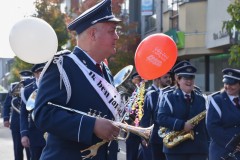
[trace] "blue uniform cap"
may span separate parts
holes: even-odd
[[[31,71],[34,72],[32,73],[42,71],[45,65],[45,63],[42,63],[38,64],[33,65],[32,69],[31,67]]]
[[[235,84],[240,82],[240,70],[237,69],[227,68],[222,70],[223,76],[223,83],[229,84],[232,85],[230,84]]]
[[[131,75],[131,79],[133,79],[137,77],[140,77],[138,73],[136,72]]]
[[[181,61],[174,65],[171,70],[172,73],[175,73],[175,70],[178,68],[183,67],[181,66],[191,65],[189,61],[184,60],[182,61]]]
[[[20,71],[19,73],[21,77],[31,77],[32,76],[32,72],[29,70],[22,70],[24,71]]]
[[[180,76],[187,78],[191,78],[189,79],[195,78],[195,74],[197,70],[194,66],[190,65],[185,65],[187,66],[178,67],[180,68],[175,69],[175,75],[176,73],[179,77]]]
[[[104,0],[90,8],[84,12],[69,24],[68,27],[69,30],[73,30],[77,32],[77,34],[79,34],[91,26],[97,23],[102,22],[118,22],[122,21],[120,20],[113,15],[111,5],[111,0]]]

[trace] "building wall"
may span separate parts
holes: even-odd
[[[161,32],[157,27],[163,25],[163,34],[169,30],[174,27],[179,31],[184,32],[185,38],[185,44],[184,48],[178,50],[178,60],[189,60],[198,69],[196,77],[196,84],[204,91],[209,92],[213,92],[219,90],[223,86],[222,79],[222,69],[229,67],[233,67],[228,64],[229,53],[227,51],[230,42],[228,36],[221,32],[222,30],[223,21],[230,18],[227,12],[227,8],[231,1],[221,0],[184,0],[180,3],[179,1],[178,12],[172,11],[171,4],[166,0],[163,1],[163,3],[159,0],[157,4],[155,0],[155,5],[162,5],[163,10],[162,12],[160,7],[155,7],[159,9],[155,11],[162,14],[157,14],[156,21],[156,27],[146,32],[143,28],[142,31],[142,39],[152,34]],[[142,17],[141,27],[144,28],[147,23],[146,18]],[[174,17],[178,23],[177,25],[170,22],[170,17]],[[177,17],[171,15],[178,13]],[[161,25],[161,17],[162,16],[162,23]]]
[[[12,60],[14,59],[10,58],[0,58],[0,79],[1,77],[0,81],[0,85],[1,85],[6,89],[8,89],[8,77],[10,70],[11,65],[13,61]]]
[[[226,30],[222,30],[223,22],[229,19],[230,19],[230,15],[226,12],[228,5],[229,7],[230,1],[228,0],[229,1],[223,0],[210,0],[212,1],[208,1],[207,12],[207,19],[206,26],[207,28],[206,45],[207,48],[213,48],[229,44],[229,40],[230,40],[228,35],[226,32]]]

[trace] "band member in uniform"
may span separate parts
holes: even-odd
[[[176,84],[176,79],[178,79],[178,75],[174,72],[179,68],[187,65],[191,65],[192,64],[188,61],[184,60],[182,61],[180,61],[177,63],[172,67],[171,72],[174,73],[173,78],[174,80],[172,81]],[[200,88],[198,86],[194,85],[194,90],[200,94],[202,94],[202,92]],[[174,86],[170,88],[173,90],[175,90],[176,89],[176,85],[175,84]]]
[[[141,120],[141,126],[144,127],[150,127],[153,123],[154,125],[153,132],[152,132],[149,143],[149,147],[151,152],[152,158],[152,160],[165,160],[165,156],[162,150],[163,147],[162,138],[159,137],[158,132],[160,126],[156,123],[156,119],[158,109],[157,106],[158,101],[159,97],[159,93],[160,93],[162,88],[164,88],[171,85],[171,74],[169,71],[168,73],[154,80],[156,83],[157,81],[157,89],[156,91],[154,86],[153,90],[150,90],[146,93],[144,103],[144,112],[143,116]],[[145,155],[146,159],[147,160],[147,157]]]
[[[13,141],[14,153],[15,160],[22,160],[24,159],[24,155],[23,152],[24,148],[21,143],[20,126],[20,105],[21,99],[19,95],[20,87],[20,82],[15,82],[10,85],[10,89],[8,95],[7,95],[3,105],[3,114],[4,126],[9,128],[11,129],[12,137]],[[21,77],[28,77],[32,76],[32,73],[29,71],[22,71],[21,73],[20,71],[20,78],[22,79]],[[30,159],[30,153],[28,148],[25,148],[26,153],[27,157],[28,160]],[[18,93],[13,93],[16,91]],[[10,115],[11,112],[11,116]]]
[[[142,148],[139,148],[141,143],[141,137],[132,133],[129,133],[129,135],[127,139],[126,140],[126,160],[138,160],[142,159]],[[134,92],[140,91],[140,85],[143,80],[140,75],[136,72],[131,75],[131,79],[132,83],[136,86],[136,88]],[[135,122],[137,114],[135,111],[137,110],[135,110],[130,113],[128,117],[128,120],[124,120],[130,125],[137,126],[135,125],[139,125]],[[136,96],[135,99],[133,99],[131,104],[128,104],[131,108],[132,110],[133,105],[136,104],[138,97]],[[136,94],[137,96],[137,93],[135,93]]]
[[[163,144],[164,142],[163,150],[168,160],[206,160],[208,153],[208,138],[204,119],[199,119],[204,116],[199,116],[205,109],[205,99],[194,90],[194,83],[196,68],[191,65],[188,65],[177,68],[174,73],[178,75],[176,81],[177,85],[177,89],[172,92],[165,94],[158,112],[158,117],[157,121],[159,125],[168,129],[168,133],[173,133],[163,138]],[[181,133],[188,133],[188,135],[191,130],[194,134],[194,140],[190,139],[192,137],[187,138],[182,141],[178,142],[182,137],[177,137],[185,135],[177,135],[178,131]],[[193,122],[187,121],[194,118]],[[194,126],[194,123],[198,123],[198,124]],[[168,136],[173,135],[170,137]]]
[[[32,115],[31,115],[33,110],[30,110],[32,111],[26,109],[26,104],[28,99],[32,92],[36,90],[37,88],[37,84],[40,74],[42,70],[45,65],[45,63],[40,63],[42,64],[35,64],[32,68],[31,70],[34,75],[35,79],[34,81],[26,86],[21,90],[21,97],[22,101],[21,104],[20,121],[20,125],[21,141],[23,146],[30,149],[31,160],[39,160],[40,156],[45,145],[44,133],[35,126]]]
[[[117,91],[113,86],[113,78],[108,67],[102,61],[107,58],[116,53],[116,42],[119,38],[116,29],[119,21],[112,13],[111,4],[111,0],[103,0],[83,13],[69,24],[68,29],[77,33],[77,45],[70,54],[57,55],[50,61],[46,64],[46,71],[42,71],[42,77],[40,81],[34,109],[35,121],[36,126],[48,133],[46,144],[40,159],[45,160],[64,160],[68,159],[75,160],[80,160],[89,153],[83,151],[99,142],[105,141],[103,145],[98,150],[96,155],[90,158],[94,160],[105,160],[108,156],[108,142],[114,140],[118,136],[120,129],[113,124],[112,119],[118,120],[120,115],[124,110],[119,101],[121,98]],[[97,118],[98,115],[105,118]],[[110,152],[114,152],[112,149]]]
[[[227,145],[234,135],[240,133],[240,99],[239,101],[240,93],[240,70],[231,68],[227,68],[222,71],[223,73],[223,81],[224,85],[222,91],[214,93],[210,96],[210,104],[207,113],[207,129],[211,139],[210,145],[209,156],[209,160],[214,160],[219,159],[223,156],[231,152],[236,148],[232,148],[231,145]],[[237,159],[240,159],[240,152],[235,154]],[[230,160],[235,158],[229,158]]]

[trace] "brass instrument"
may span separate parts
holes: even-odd
[[[119,122],[113,122],[114,125],[122,129],[127,132],[130,132],[139,136],[144,139],[148,144],[149,140],[152,130],[154,126],[153,124],[151,127],[145,128],[137,127],[126,124]],[[82,153],[86,151],[90,151],[91,152],[82,159],[91,158],[95,156],[96,156],[98,148],[109,141],[106,141],[104,140],[100,142],[94,145],[93,145],[86,149],[80,151],[82,152]],[[120,137],[118,137],[117,140],[122,140],[122,138]]]
[[[20,114],[20,110],[19,107],[20,105],[18,101],[19,101],[18,99],[21,95],[20,96],[20,91],[23,86],[23,81],[19,81],[21,82],[17,82],[11,83],[10,89],[11,87],[10,94],[12,96],[11,105],[14,110]]]
[[[192,139],[193,141],[194,137],[194,133],[193,131],[187,132],[183,130],[181,131],[173,131],[169,133],[163,138],[163,142],[166,147],[168,148],[172,148],[184,141],[188,139]],[[196,126],[201,120],[205,118],[206,114],[206,110],[203,111],[189,120],[187,121],[190,123],[194,126]]]
[[[121,122],[117,122],[109,120],[110,121],[116,126],[120,128],[121,129],[126,132],[130,132],[137,135],[141,137],[147,142],[148,142],[154,125],[150,126],[152,127],[145,128],[132,126]],[[79,151],[82,152],[89,151],[91,152],[82,159],[91,158],[95,156],[96,156],[98,148],[108,142],[108,141],[103,140],[103,141],[98,143],[94,145],[89,147],[89,148]],[[66,110],[81,114],[88,116],[94,117],[97,118],[101,118],[98,114],[97,116],[95,112],[91,114],[90,112],[87,113],[73,109],[62,106],[48,102],[49,105],[52,105]],[[119,140],[122,140],[122,138],[120,137],[116,138]]]
[[[236,134],[235,134],[227,144],[225,147],[229,152],[223,156],[222,155],[221,160],[224,160],[237,159],[236,155],[239,151],[240,152],[237,148],[238,145],[239,147],[240,143],[240,133]]]
[[[167,128],[165,127],[160,127],[158,131],[158,133],[159,137],[164,138],[166,135]]]
[[[19,97],[13,97],[11,101],[11,106],[16,112],[20,114],[20,110],[19,107],[20,105],[18,101],[19,101],[18,98]],[[16,103],[17,101],[17,105]]]
[[[117,89],[118,91],[121,95],[125,95],[130,96],[133,91],[135,90],[135,86],[134,85],[131,81],[130,78],[131,80],[131,76],[133,73],[134,69],[133,65],[129,65],[127,66],[122,69],[113,77],[114,81],[114,85]]]
[[[11,84],[11,91],[10,92],[11,96],[16,97],[20,97],[20,91],[23,86],[23,81],[19,81],[21,82],[15,82]]]

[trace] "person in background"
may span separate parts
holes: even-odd
[[[207,133],[204,119],[195,119],[195,121],[199,123],[196,125],[192,124],[189,120],[196,116],[205,111],[205,100],[202,95],[197,93],[194,89],[194,84],[195,74],[197,70],[194,66],[190,65],[180,67],[174,71],[177,76],[176,83],[177,87],[174,91],[164,95],[163,99],[159,108],[157,119],[157,123],[162,127],[168,128],[167,134],[170,132],[176,132],[180,131],[185,132],[185,134],[192,132],[194,133],[194,140],[189,138],[181,142],[177,143],[179,140],[177,135],[175,135],[175,139],[170,141],[174,143],[167,142],[163,144],[163,152],[165,153],[166,159],[171,160],[206,160],[208,153],[208,137]]]
[[[233,152],[236,148],[230,145],[227,145],[228,143],[235,135],[240,133],[240,99],[239,101],[240,93],[240,69],[227,68],[222,70],[223,76],[223,89],[211,95],[209,107],[207,111],[207,129],[211,139],[210,143],[209,154],[209,160],[213,160],[220,159],[220,157],[225,157],[228,153]],[[240,151],[235,154],[236,159],[240,159]],[[234,158],[229,157],[229,160],[233,160]]]
[[[48,137],[40,159],[43,160],[64,160],[68,159],[75,160],[80,160],[84,158],[95,160],[107,160],[109,152],[118,152],[118,150],[108,150],[108,142],[116,139],[119,133],[120,129],[109,120],[118,120],[124,108],[119,101],[121,98],[113,84],[113,78],[109,68],[103,63],[104,59],[116,53],[116,43],[119,38],[116,30],[120,20],[113,15],[111,6],[112,0],[103,0],[87,10],[69,24],[68,29],[77,33],[77,45],[70,54],[59,54],[46,64],[46,71],[42,73],[42,77],[40,81],[36,98],[34,113],[35,117],[35,123],[38,128],[48,133]],[[95,155],[90,156],[88,151],[84,150],[100,142],[102,142]],[[99,116],[105,118],[96,118]]]
[[[24,148],[26,152],[27,159],[30,160],[30,153],[28,148],[25,148],[23,147],[21,143],[20,126],[20,104],[21,100],[20,95],[20,89],[22,85],[27,85],[30,81],[26,80],[29,82],[24,82],[24,80],[30,78],[32,75],[31,71],[29,71],[25,70],[27,71],[22,71],[20,72],[20,76],[21,82],[17,82],[11,83],[10,88],[8,95],[7,95],[3,105],[3,113],[4,127],[7,127],[11,129],[13,143],[14,151],[14,159],[17,160],[23,160],[24,158],[24,152],[23,154]]]
[[[129,135],[127,139],[126,140],[126,160],[138,160],[142,159],[142,151],[143,150],[139,149],[141,142],[141,137],[132,133],[129,133]],[[140,75],[136,72],[131,75],[131,79],[132,83],[136,86],[135,92],[139,89],[140,85],[140,84],[143,80]],[[124,121],[131,125],[135,126],[136,112],[132,112],[134,113],[130,113],[129,118],[130,119]],[[130,107],[136,103],[137,99],[137,97],[135,97],[135,98],[131,104]]]
[[[20,120],[20,125],[21,141],[22,145],[26,148],[30,149],[31,160],[39,160],[43,149],[45,145],[44,133],[35,126],[32,114],[34,108],[30,108],[33,110],[27,110],[26,106],[27,102],[28,99],[33,92],[37,90],[37,84],[40,74],[43,69],[45,65],[45,63],[40,63],[42,64],[36,64],[32,67],[31,71],[33,74],[35,78],[35,80],[31,83],[24,87],[21,92],[22,92],[21,96],[22,102],[21,101]]]
[[[144,112],[143,116],[141,120],[141,127],[145,127],[143,128],[150,127],[153,123],[154,125],[154,126],[150,139],[149,143],[147,148],[149,148],[146,154],[144,154],[144,158],[145,160],[149,159],[149,157],[153,160],[165,160],[165,156],[162,150],[163,147],[162,138],[159,137],[158,132],[160,126],[158,125],[156,121],[157,117],[158,107],[157,102],[158,104],[159,96],[160,92],[162,92],[161,89],[171,85],[171,72],[169,72],[164,75],[154,80],[156,87],[157,85],[157,90],[155,90],[155,87],[154,87],[146,93],[144,103]],[[143,145],[145,146],[147,145],[146,142],[142,141]],[[151,154],[151,155],[148,154],[149,150]]]

